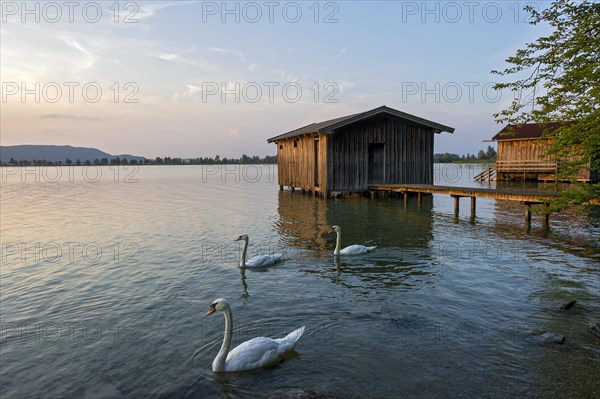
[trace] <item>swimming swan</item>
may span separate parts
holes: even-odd
[[[289,333],[286,337],[275,339],[264,337],[257,337],[242,343],[230,351],[233,327],[232,312],[229,304],[224,298],[214,300],[204,317],[218,311],[224,312],[225,322],[224,339],[220,350],[212,363],[212,370],[215,372],[227,372],[242,371],[265,367],[277,364],[285,354],[292,351],[305,330],[305,325]]]
[[[336,246],[334,251],[334,255],[358,255],[366,253],[376,248],[376,246],[367,247],[362,245],[351,245],[340,250],[341,244],[341,227],[337,226],[332,226],[332,228],[327,232],[331,233],[335,231],[337,236],[336,242]]]
[[[283,254],[259,255],[255,256],[246,262],[246,255],[248,247],[249,239],[248,235],[240,235],[236,241],[244,240],[244,245],[242,253],[240,257],[240,267],[256,267],[265,266],[273,264],[277,262],[283,258]]]

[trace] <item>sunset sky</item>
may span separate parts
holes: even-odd
[[[499,78],[489,72],[506,66],[505,59],[527,43],[548,32],[548,26],[531,26],[522,8],[527,4],[546,8],[547,2],[399,2],[388,1],[292,2],[268,1],[248,2],[154,1],[40,2],[2,1],[0,34],[1,126],[1,145],[50,144],[95,147],[110,153],[174,157],[262,155],[275,154],[275,146],[266,142],[269,137],[312,123],[385,105],[456,128],[455,133],[436,136],[435,152],[475,153],[489,144],[481,142],[500,130],[492,115],[511,102],[511,92],[494,92],[490,86]]]

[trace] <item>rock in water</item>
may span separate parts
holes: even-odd
[[[563,335],[550,332],[546,332],[540,336],[540,338],[544,344],[548,343],[552,343],[563,344],[567,338]]]
[[[560,305],[560,309],[567,310],[574,306],[576,304],[576,300],[572,300],[574,301],[565,302]]]
[[[600,327],[597,323],[595,324],[591,324],[586,328],[587,330],[588,331],[597,337],[600,338]]]

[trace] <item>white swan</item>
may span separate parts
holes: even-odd
[[[267,266],[273,264],[277,262],[283,258],[283,254],[257,255],[252,258],[246,262],[246,255],[248,247],[249,239],[248,235],[245,234],[238,237],[237,241],[244,240],[244,245],[240,259],[240,267],[254,267]]]
[[[361,245],[351,245],[340,250],[341,244],[341,228],[338,226],[332,226],[328,233],[336,232],[337,236],[336,242],[336,246],[334,251],[334,255],[358,255],[366,253],[376,248],[376,246],[371,246],[369,247]]]
[[[292,351],[305,330],[305,325],[293,331],[283,338],[275,339],[264,337],[257,337],[242,343],[230,351],[233,327],[233,322],[231,309],[229,304],[225,299],[221,298],[214,301],[205,315],[205,317],[217,311],[223,312],[225,317],[225,327],[223,343],[219,352],[212,363],[212,370],[215,372],[225,372],[242,371],[271,366],[277,364],[285,354]]]

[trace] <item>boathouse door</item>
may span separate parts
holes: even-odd
[[[384,183],[385,174],[384,171],[384,143],[370,143],[368,146],[368,184],[373,184]]]

